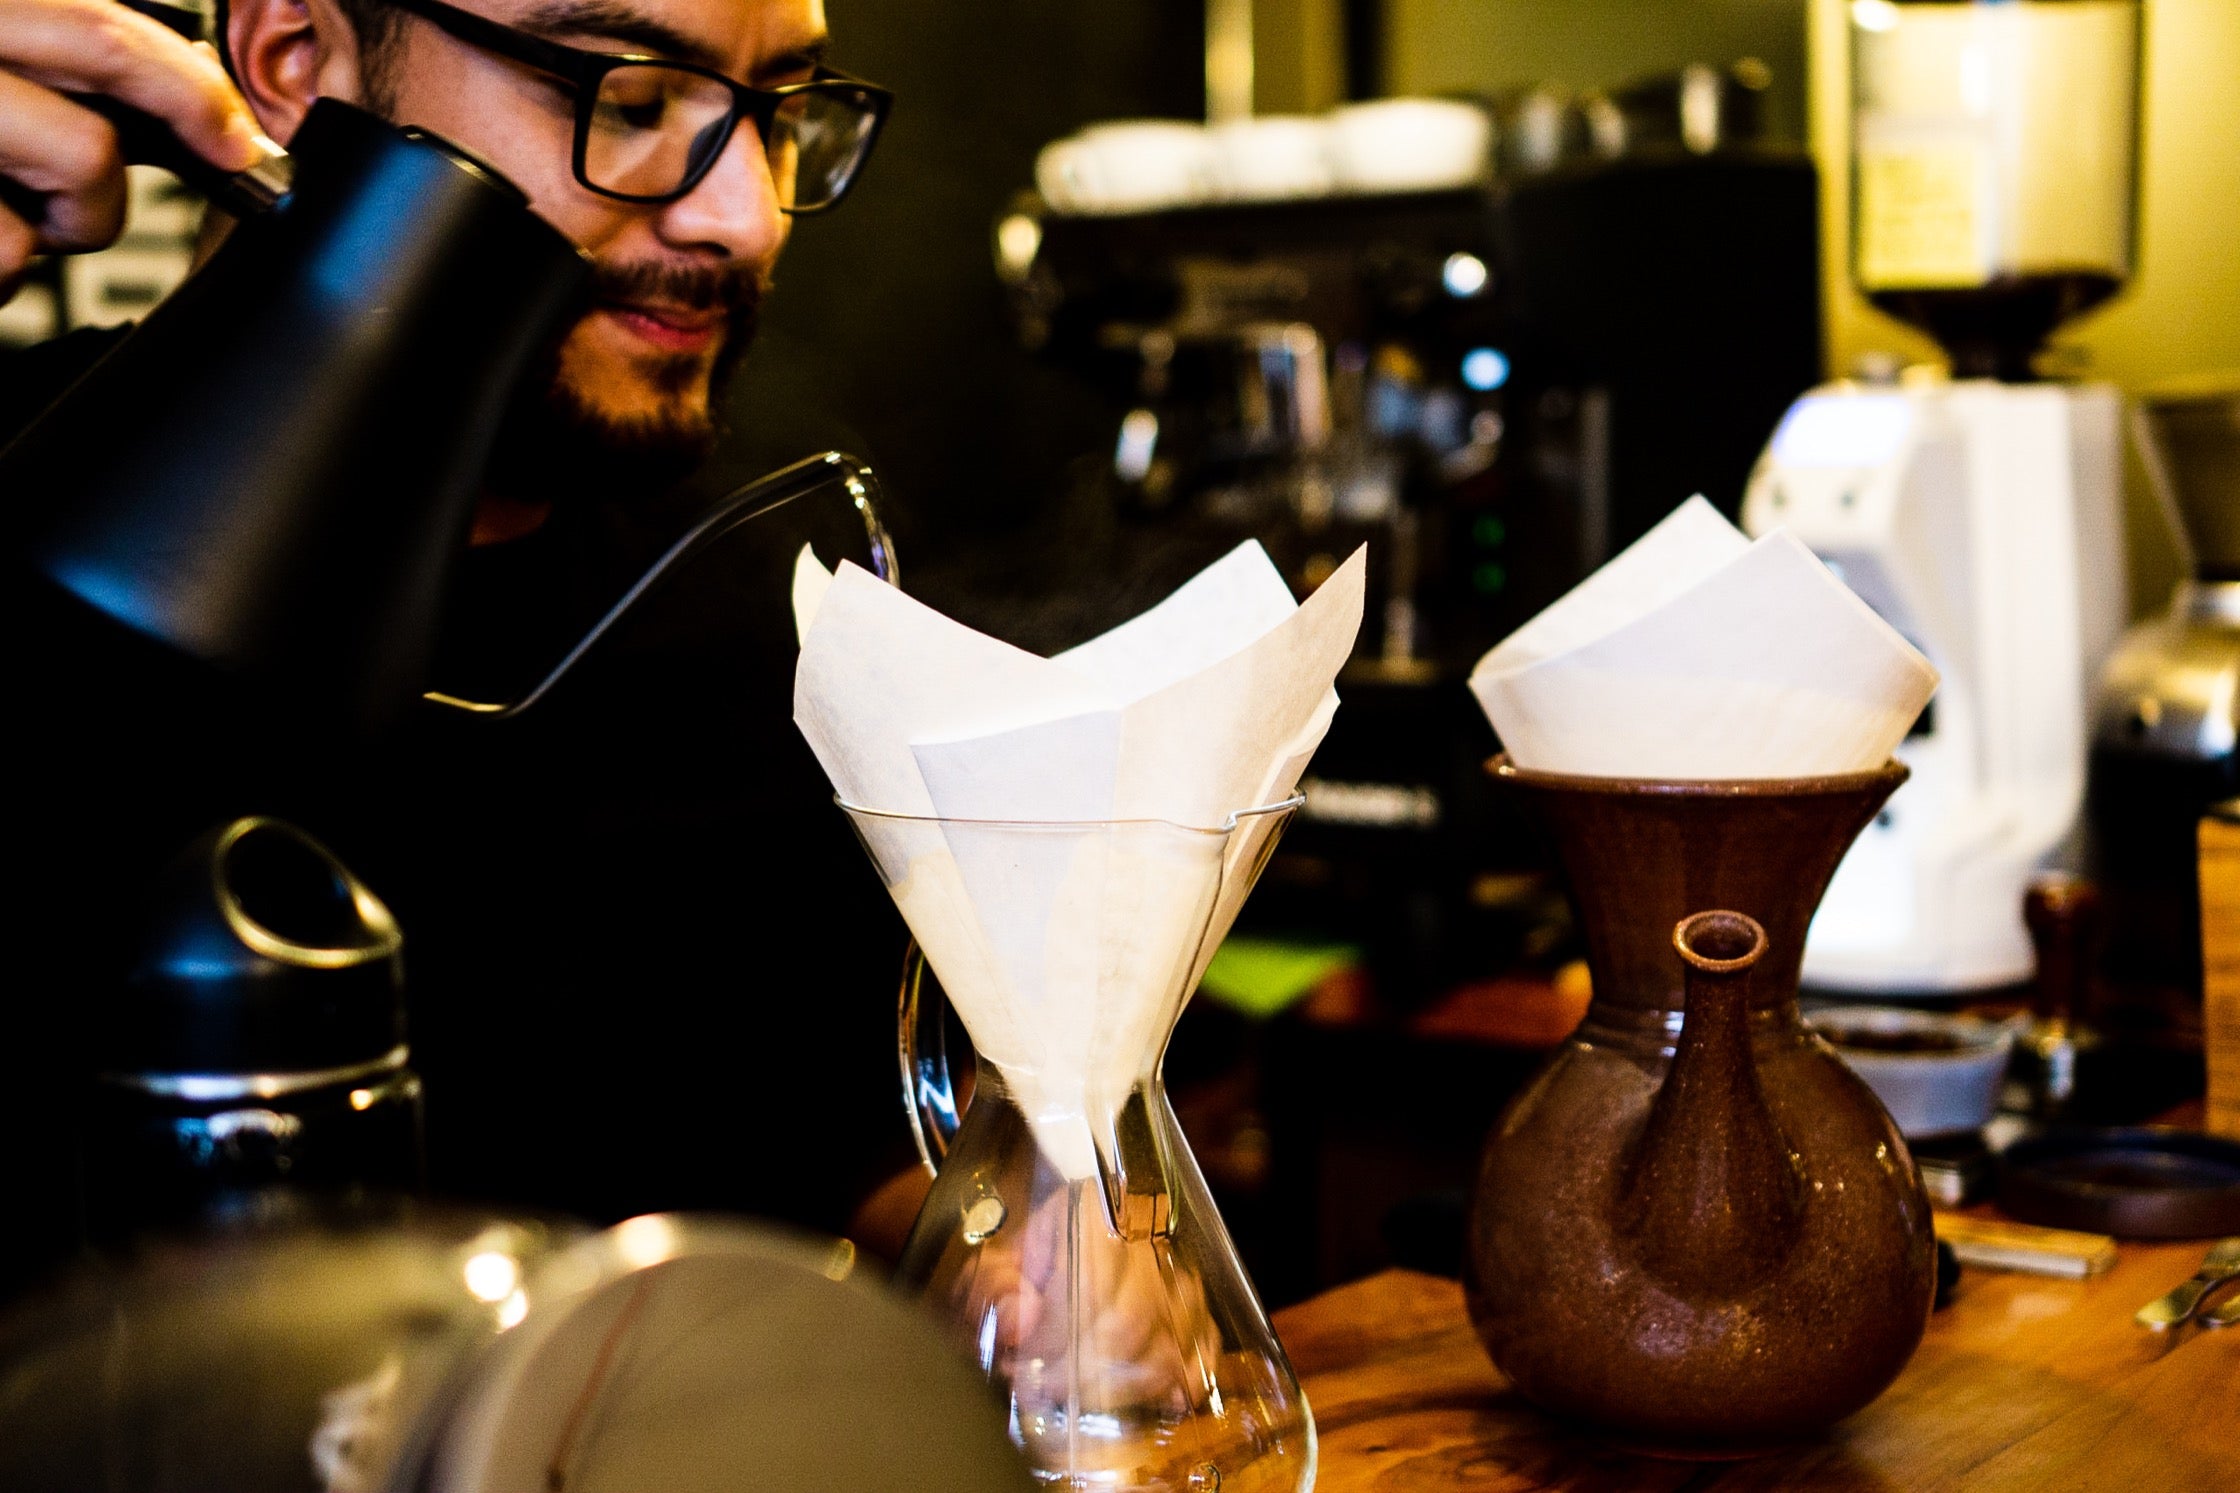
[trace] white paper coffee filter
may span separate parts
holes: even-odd
[[[1696,498],[1482,659],[1470,684],[1514,762],[1525,768],[1576,774],[1686,780],[1791,777],[1872,770],[1888,759],[1933,693],[1938,676],[1927,660],[1791,536],[1779,531],[1752,543]]]
[[[1246,647],[1291,617],[1299,609],[1289,587],[1258,543],[1241,544],[1150,609],[1092,639],[1054,656],[1053,661],[1091,680],[1122,700],[1142,697],[1195,670],[1205,668]]]
[[[965,627],[913,600],[854,564],[844,562],[820,591],[797,581],[796,592],[816,592],[814,618],[806,625],[795,681],[795,720],[843,800],[895,813],[935,813],[908,747],[911,740],[973,733],[1061,714],[1093,712],[1108,703],[1094,685],[1058,665]]]
[[[1750,549],[1751,541],[1700,495],[1690,497],[1649,531],[1507,637],[1481,660],[1474,674],[1514,672],[1528,664],[1584,646],[1688,591]]]
[[[1271,828],[1256,818],[1232,834],[1188,836],[1174,826],[1222,829],[1236,813],[1287,797],[1330,724],[1337,698],[1331,686],[1359,631],[1367,557],[1359,551],[1301,605],[1258,545],[1243,545],[1138,618],[1054,659],[1041,659],[960,626],[846,564],[829,579],[805,553],[795,575],[796,622],[804,641],[796,679],[796,721],[845,802],[913,819],[857,820],[888,885],[982,1055],[1009,1076],[1051,1159],[1073,1176],[1086,1176],[1085,1137],[1104,1132],[1135,1078],[1153,1062],[1184,996],[1241,907]],[[1203,872],[1185,875],[1143,846],[1175,840],[1199,845]],[[1062,821],[1076,833],[1020,833],[1017,821]]]
[[[1240,810],[1288,797],[1331,724],[1338,701],[1329,684],[1350,653],[1356,632],[1365,555],[1355,554],[1352,575],[1335,576],[1305,604],[1292,608],[1284,588],[1282,606],[1290,611],[1248,648],[1236,650],[1124,708],[1050,720],[965,740],[920,743],[912,751],[936,814],[965,818],[1158,819],[1185,825],[1218,825]],[[1205,630],[1177,635],[1146,621],[1131,622],[1134,657],[1106,648],[1107,679],[1141,685],[1152,677],[1144,661],[1166,657],[1187,666],[1206,656]],[[1239,869],[1256,854],[1264,829],[1256,822],[1231,837],[1219,901],[1186,989],[1191,989],[1239,914],[1253,881]],[[1274,607],[1229,607],[1230,622],[1239,629],[1260,624]],[[1263,573],[1280,590],[1283,585],[1270,566]],[[1123,628],[1090,646],[1109,645]],[[1059,658],[1074,663],[1084,649]]]
[[[858,820],[892,894],[982,1057],[1002,1073],[1053,1165],[1073,1179],[1096,1173],[1095,1139],[1156,1059],[1187,987],[1180,978],[1203,940],[1221,875],[1220,837],[1155,825],[1001,826],[925,820]]]

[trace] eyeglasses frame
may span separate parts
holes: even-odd
[[[855,170],[829,200],[809,207],[781,207],[789,216],[810,216],[831,210],[847,196],[877,140],[895,96],[889,90],[820,64],[809,81],[773,89],[754,88],[706,66],[643,54],[611,54],[566,46],[438,0],[385,0],[469,44],[559,79],[576,90],[572,169],[578,184],[599,195],[634,204],[661,205],[680,201],[700,184],[720,159],[742,118],[751,119],[765,144],[779,108],[789,99],[808,93],[849,93],[861,96],[873,120]],[[586,163],[598,86],[608,74],[624,67],[651,65],[715,80],[729,89],[733,100],[722,144],[710,151],[677,188],[660,194],[631,194],[600,186],[589,179]]]

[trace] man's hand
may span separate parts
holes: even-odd
[[[0,301],[12,294],[30,260],[39,253],[95,250],[113,241],[122,229],[127,186],[113,126],[65,94],[103,94],[132,105],[166,122],[187,146],[228,171],[247,169],[258,158],[259,125],[208,46],[187,42],[160,24],[110,0],[0,0],[0,174],[22,189],[0,204]]]

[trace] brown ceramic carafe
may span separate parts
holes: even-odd
[[[1582,1025],[1506,1110],[1485,1146],[1472,1204],[1465,1282],[1471,1319],[1498,1367],[1538,1406],[1607,1429],[1639,1449],[1686,1454],[1743,1454],[1811,1433],[1863,1407],[1895,1378],[1924,1334],[1936,1276],[1930,1210],[1908,1151],[1880,1102],[1801,1021],[1795,999],[1806,927],[1844,851],[1906,775],[1902,766],[1831,778],[1685,783],[1578,777],[1521,770],[1498,757],[1495,776],[1528,799],[1562,860],[1587,944],[1594,1000]]]

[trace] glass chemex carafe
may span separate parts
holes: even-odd
[[[1181,1009],[1298,803],[1297,796],[1204,830],[1161,821],[1015,822],[908,817],[844,806],[977,1050],[976,1080],[960,1125],[940,1041],[940,1001],[921,1001],[916,959],[903,993],[902,1060],[921,1151],[937,1176],[897,1268],[897,1284],[922,1299],[1008,1402],[1011,1432],[1043,1483],[1071,1489],[1304,1493],[1315,1481],[1316,1445],[1310,1410],[1233,1248],[1164,1093],[1161,1061]]]

